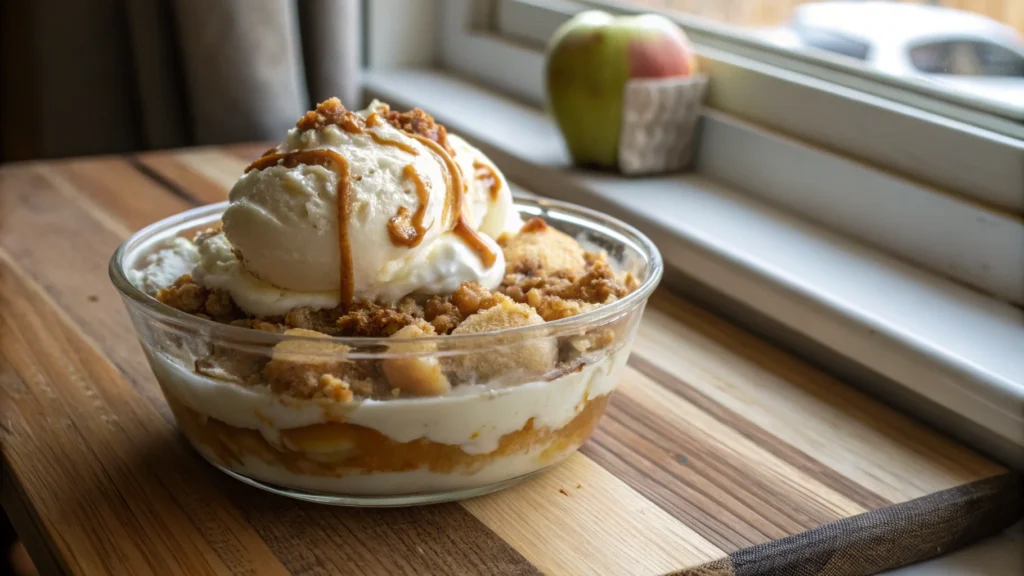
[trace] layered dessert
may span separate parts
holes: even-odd
[[[592,431],[614,388],[643,303],[577,326],[568,319],[597,313],[636,292],[639,282],[623,264],[536,217],[522,218],[502,172],[482,153],[422,111],[397,112],[379,102],[353,112],[331,98],[300,119],[283,142],[252,162],[234,185],[219,223],[176,233],[125,267],[129,282],[158,301],[203,323],[197,329],[140,327],[148,356],[169,404],[186,436],[207,459],[243,476],[289,488],[356,496],[428,493],[483,486],[522,476],[557,462],[576,450]]]

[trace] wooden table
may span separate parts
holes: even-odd
[[[2,502],[42,573],[104,574],[349,573],[353,574],[502,573],[656,574],[677,571],[746,574],[803,567],[803,573],[858,574],[924,558],[1000,530],[1022,514],[1020,478],[963,446],[879,404],[795,358],[662,290],[649,306],[626,374],[598,431],[577,456],[544,476],[504,492],[459,503],[393,510],[339,509],[299,503],[262,493],[227,478],[202,461],[179,435],[106,272],[113,249],[136,228],[195,205],[224,199],[226,188],[262,146],[240,146],[14,165],[0,167],[0,437],[3,451]]]

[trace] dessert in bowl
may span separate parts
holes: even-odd
[[[629,226],[594,211],[562,203],[515,198],[499,169],[480,152],[418,110],[398,114],[377,101],[362,111],[348,111],[332,98],[302,118],[283,143],[252,162],[230,192],[228,202],[193,209],[148,226],[124,243],[111,259],[110,276],[122,294],[153,371],[184,435],[207,460],[241,480],[287,495],[329,503],[381,505],[438,501],[474,495],[500,488],[561,461],[578,449],[594,429],[616,384],[647,299],[661,276],[661,259],[651,242]]]

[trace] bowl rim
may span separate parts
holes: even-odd
[[[615,319],[645,302],[657,286],[663,274],[663,260],[656,246],[649,238],[634,227],[602,212],[567,202],[534,197],[513,193],[513,201],[517,211],[524,206],[542,214],[554,210],[565,213],[591,228],[596,224],[624,236],[639,246],[648,259],[649,270],[641,285],[628,295],[610,304],[573,316],[539,324],[495,331],[413,338],[324,336],[320,337],[279,334],[217,322],[210,319],[205,319],[171,307],[146,294],[128,279],[124,269],[124,260],[129,246],[141,237],[156,234],[166,229],[183,226],[188,222],[223,211],[230,204],[226,201],[195,207],[160,220],[141,229],[122,242],[110,258],[108,272],[113,284],[127,301],[142,308],[145,312],[179,328],[213,337],[256,343],[274,344],[285,341],[327,342],[356,347],[380,346],[393,347],[396,343],[415,342],[419,345],[437,343],[462,344],[502,337],[515,336],[517,341],[528,338],[532,333],[542,337],[549,337],[577,332],[582,327],[599,325]]]

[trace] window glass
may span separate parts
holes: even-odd
[[[903,0],[899,1],[789,0],[596,0],[590,4],[620,5],[684,15],[692,20],[713,21],[779,48],[805,54],[810,57],[823,51],[848,57],[851,64],[863,66],[887,76],[921,82],[921,75],[959,75],[955,82],[930,83],[944,91],[958,92],[960,98],[985,100],[986,109],[994,104],[1016,112],[1008,115],[1018,116],[1024,105],[1024,12],[1020,8],[1024,0]],[[990,77],[1007,78],[994,85]]]
[[[1024,54],[1017,53],[998,45],[987,43],[978,42],[971,45],[977,53],[981,74],[988,76],[1002,76],[1022,78],[1024,83]]]
[[[933,42],[920,45],[912,48],[909,53],[911,64],[920,72],[928,74],[954,74],[953,54],[956,43],[944,42],[935,43]]]

